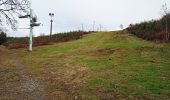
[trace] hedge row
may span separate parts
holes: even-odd
[[[163,16],[161,19],[157,20],[148,21],[140,23],[133,25],[131,24],[127,29],[130,33],[135,35],[141,38],[148,40],[154,40],[158,41],[156,40],[163,41],[169,41],[170,39],[170,38],[167,33],[168,31],[169,34],[170,30],[170,14],[166,14],[168,15]],[[166,31],[166,26],[167,28],[167,32]]]

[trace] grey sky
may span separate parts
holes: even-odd
[[[96,30],[99,26],[100,23],[103,27],[103,30],[115,30],[119,29],[120,24],[123,24],[125,27],[132,23],[136,23],[139,22],[153,19],[157,19],[161,17],[160,12],[161,5],[167,3],[169,9],[170,7],[170,0],[31,0],[32,4],[32,7],[37,16],[39,20],[43,25],[34,29],[34,33],[36,36],[42,34],[42,33],[47,34],[49,34],[50,22],[50,18],[48,14],[50,12],[51,12],[55,13],[53,31],[54,33],[59,32],[78,30],[80,27],[81,29],[81,24],[85,24],[84,25],[85,30],[92,30],[93,23],[94,21],[96,22],[95,26]],[[9,30],[9,36],[28,36],[30,31],[26,30],[19,30],[15,32]],[[28,25],[27,20],[20,19],[20,23],[19,23],[18,27],[27,27]]]

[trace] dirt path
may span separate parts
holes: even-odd
[[[40,80],[34,76],[31,75],[28,71],[24,69],[24,67],[20,62],[20,61],[10,55],[7,57],[12,57],[9,59],[1,59],[0,64],[0,96],[0,100],[49,100],[48,96],[44,89],[44,86],[42,85]],[[7,61],[12,64],[8,64],[14,66],[14,69],[13,66],[10,70],[10,68],[4,69],[6,68],[2,63],[6,61],[4,60],[9,60]],[[3,57],[1,54],[1,58]]]

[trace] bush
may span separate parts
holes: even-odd
[[[167,22],[168,32],[170,32],[170,14],[168,14],[164,16],[159,20],[154,20],[148,21],[133,25],[132,24],[127,28],[128,32],[137,36],[138,37],[148,40],[161,40],[165,41],[164,40],[166,41],[166,20]],[[167,39],[170,40],[170,38]]]
[[[68,41],[80,39],[83,35],[91,33],[91,32],[75,31],[71,32],[69,32],[54,34],[50,37],[51,36],[48,36],[42,35],[38,37],[34,37],[33,40],[33,46],[36,47],[34,46],[48,45],[55,44],[53,43],[66,42]],[[11,38],[13,37],[9,38],[8,43],[6,43],[6,46],[11,49],[25,48],[28,47],[29,42],[28,44],[29,39],[25,37],[26,38]]]
[[[7,37],[5,33],[3,32],[1,32],[0,35],[0,45],[5,44],[3,43],[7,42]]]

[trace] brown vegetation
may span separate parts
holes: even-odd
[[[76,32],[76,31],[74,32],[62,33],[53,35],[51,38],[48,36],[43,36],[35,37],[33,40],[33,46],[36,47],[36,46],[49,45],[56,43],[65,42],[69,41],[74,40],[80,39],[83,35],[91,33],[89,32],[84,32],[80,31]],[[29,41],[28,43],[29,39],[27,38],[12,38],[8,41],[9,42],[5,44],[9,49],[13,49],[24,48],[28,47]]]
[[[170,14],[168,14],[164,16],[159,20],[156,20],[148,21],[133,25],[131,24],[127,29],[130,33],[136,35],[136,36],[146,40],[159,41],[166,41],[166,42],[170,40],[169,31],[170,33]]]

